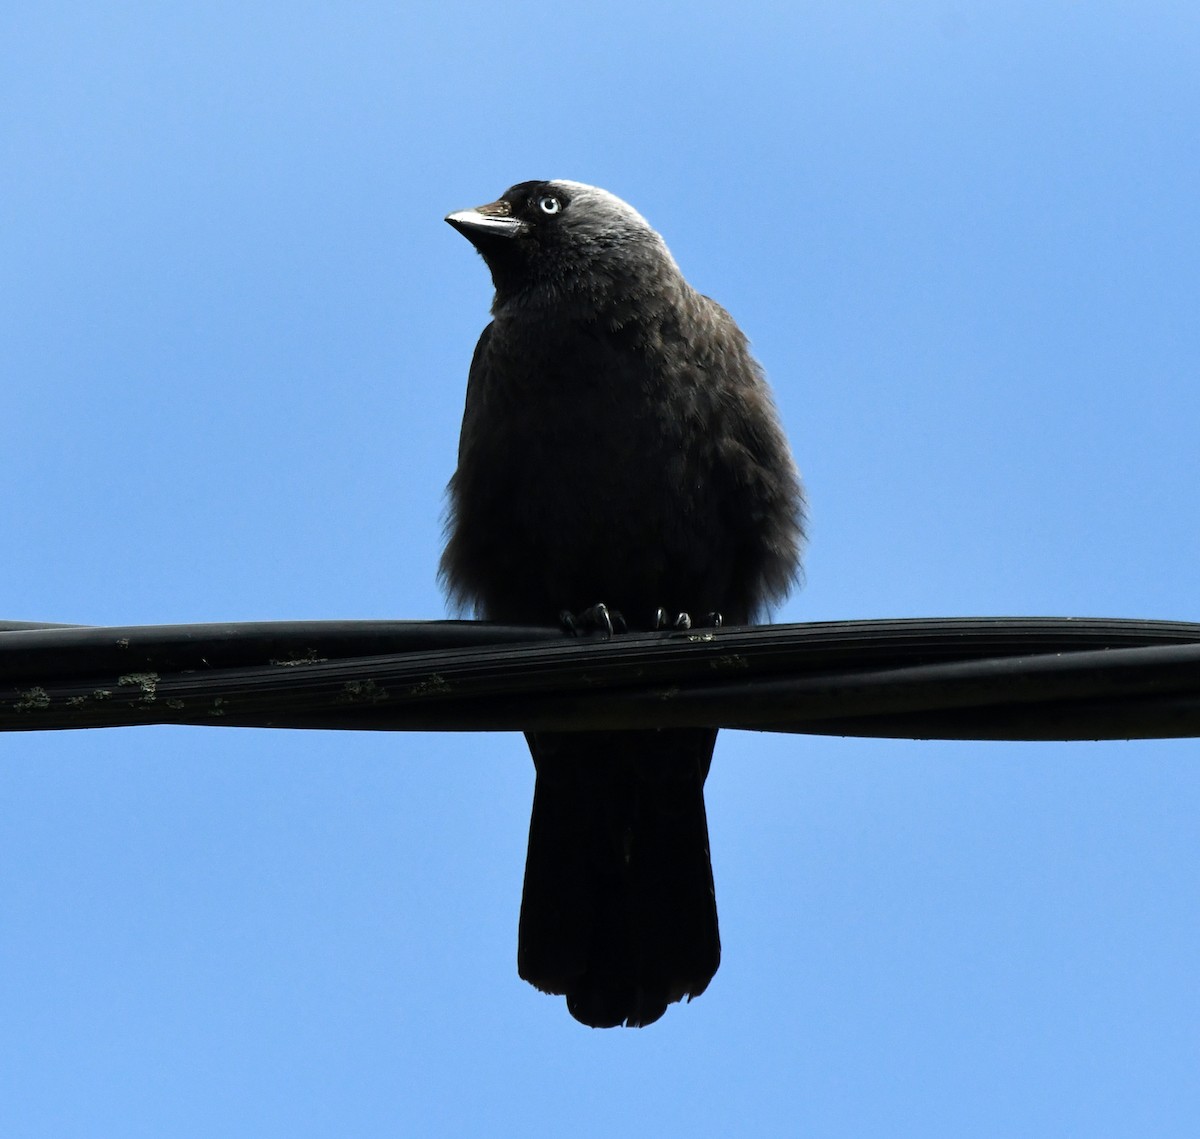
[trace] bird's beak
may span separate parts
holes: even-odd
[[[510,203],[502,200],[474,208],[451,213],[444,219],[453,227],[474,243],[481,238],[516,238],[527,230],[526,223],[512,216]]]

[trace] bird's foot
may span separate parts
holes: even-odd
[[[564,631],[574,636],[581,636],[593,632],[600,632],[608,639],[615,633],[625,632],[627,627],[624,617],[618,610],[611,608],[602,602],[599,602],[577,613],[564,610],[558,616]]]
[[[660,607],[655,613],[654,629],[658,631],[669,629],[684,631],[691,629],[694,623],[690,615],[685,612],[678,613],[673,620],[669,619],[667,611]],[[712,612],[702,616],[696,623],[697,627],[718,628],[723,624],[722,615],[718,612]]]

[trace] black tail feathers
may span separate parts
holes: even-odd
[[[707,729],[527,734],[537,771],[520,925],[518,964],[520,976],[542,991],[565,995],[571,1016],[592,1027],[644,1026],[660,1018],[670,1003],[702,994],[718,967],[720,948],[703,791],[717,732]]]

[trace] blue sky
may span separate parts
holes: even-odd
[[[776,616],[788,620],[1007,613],[1197,619],[1200,320],[1200,17],[1189,3],[562,3],[515,8],[472,2],[11,5],[0,18],[0,370],[5,388],[0,617],[102,624],[445,615],[434,575],[468,362],[491,297],[485,267],[441,217],[531,177],[569,177],[606,186],[659,227],[691,281],[732,310],[768,371],[812,500],[807,583]],[[1194,741],[1052,745],[866,741],[724,733],[707,793],[725,960],[708,993],[645,1031],[589,1032],[516,978],[514,941],[533,771],[519,737],[148,729],[0,737],[0,1132],[7,1137],[432,1135],[1191,1136],[1200,1107],[1200,766]]]

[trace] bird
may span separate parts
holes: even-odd
[[[446,542],[438,573],[453,607],[489,621],[563,627],[569,632],[686,628],[689,623],[749,625],[785,596],[798,579],[805,524],[804,491],[769,388],[745,336],[723,307],[690,287],[660,234],[631,206],[610,192],[581,182],[555,179],[518,182],[495,201],[444,218],[481,254],[495,286],[491,314],[470,363],[456,469],[447,487]],[[518,974],[542,992],[564,996],[571,1016],[590,1027],[641,1027],[659,1020],[670,1004],[704,993],[720,962],[720,940],[703,791],[718,733],[709,728],[526,732],[536,772],[518,935]]]

